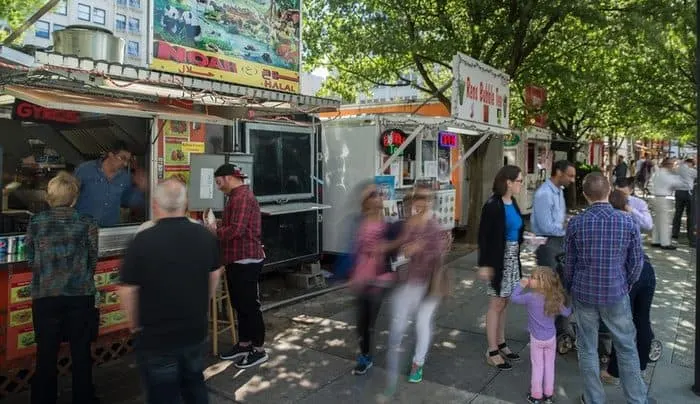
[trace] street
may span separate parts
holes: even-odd
[[[355,357],[354,310],[352,296],[344,289],[268,313],[265,320],[274,332],[268,334],[270,361],[259,368],[239,372],[230,362],[212,358],[206,373],[212,403],[345,403],[374,402],[375,396],[383,390],[388,317],[388,304],[381,310],[375,367],[365,376],[355,376],[350,373]],[[510,308],[507,332],[510,346],[522,355],[523,360],[508,372],[499,372],[485,363],[484,315],[487,302],[484,284],[475,278],[476,253],[470,253],[449,263],[456,273],[456,293],[442,305],[436,318],[437,331],[426,365],[423,383],[413,385],[401,382],[395,403],[523,403],[529,387],[529,351],[527,347],[526,314],[520,306]],[[647,249],[657,272],[658,283],[652,314],[656,337],[664,342],[664,351],[660,360],[648,369],[645,378],[650,384],[650,393],[657,403],[684,403],[698,400],[689,390],[692,383],[694,346],[694,295],[695,275],[693,269],[694,251],[681,245],[677,251],[670,253]],[[128,404],[141,402],[139,382],[132,354],[124,358],[98,367],[95,374],[98,392],[104,404]],[[556,397],[559,403],[577,403],[581,392],[575,352],[557,358]],[[624,403],[621,387],[607,386],[610,403]],[[61,402],[70,402],[69,379],[63,377]],[[9,398],[7,403],[26,403],[28,396],[26,392]],[[410,350],[414,338],[410,329],[404,341],[404,349]],[[523,266],[528,269],[533,263],[532,255],[525,253]],[[410,365],[405,357],[405,369]]]

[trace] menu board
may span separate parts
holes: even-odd
[[[205,137],[206,129],[203,124],[190,122],[178,121],[163,121],[163,132],[164,138],[163,143],[162,156],[164,164],[164,179],[171,178],[176,178],[186,184],[189,182],[190,168],[190,153],[205,153]]]
[[[7,337],[7,359],[9,360],[30,355],[36,351],[32,312],[31,285],[32,272],[13,273],[8,281],[9,288],[8,292],[9,298]],[[100,313],[99,335],[103,335],[124,329],[128,327],[127,319],[125,313],[121,310],[119,298],[117,292],[119,281],[119,273],[120,259],[110,259],[98,262],[94,277],[96,287],[98,292],[96,297]]]

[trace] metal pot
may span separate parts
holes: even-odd
[[[59,54],[87,58],[121,64],[124,62],[125,44],[124,39],[114,36],[111,31],[101,28],[89,26],[73,25],[60,30],[53,32],[53,43],[54,51]]]

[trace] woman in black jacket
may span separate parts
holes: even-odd
[[[520,168],[511,164],[500,169],[495,178],[493,186],[493,194],[482,208],[482,212],[478,240],[479,254],[478,263],[482,277],[489,281],[488,294],[490,298],[488,311],[486,317],[486,327],[488,344],[487,363],[502,370],[510,370],[512,367],[509,361],[517,361],[521,358],[507,346],[505,336],[506,309],[512,291],[521,278],[520,245],[523,240],[524,228],[520,210],[513,196],[520,192],[523,180]]]

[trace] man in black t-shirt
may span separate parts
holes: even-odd
[[[216,290],[221,273],[220,254],[217,240],[204,226],[193,223],[185,217],[186,205],[186,188],[179,181],[173,179],[165,181],[157,186],[154,193],[154,212],[157,220],[154,226],[137,234],[126,252],[121,270],[121,286],[119,291],[122,307],[126,314],[131,328],[135,335],[135,349],[146,392],[146,400],[148,404],[179,402],[181,397],[189,404],[202,404],[208,402],[208,393],[203,379],[204,355],[208,333],[208,312],[209,300]]]

